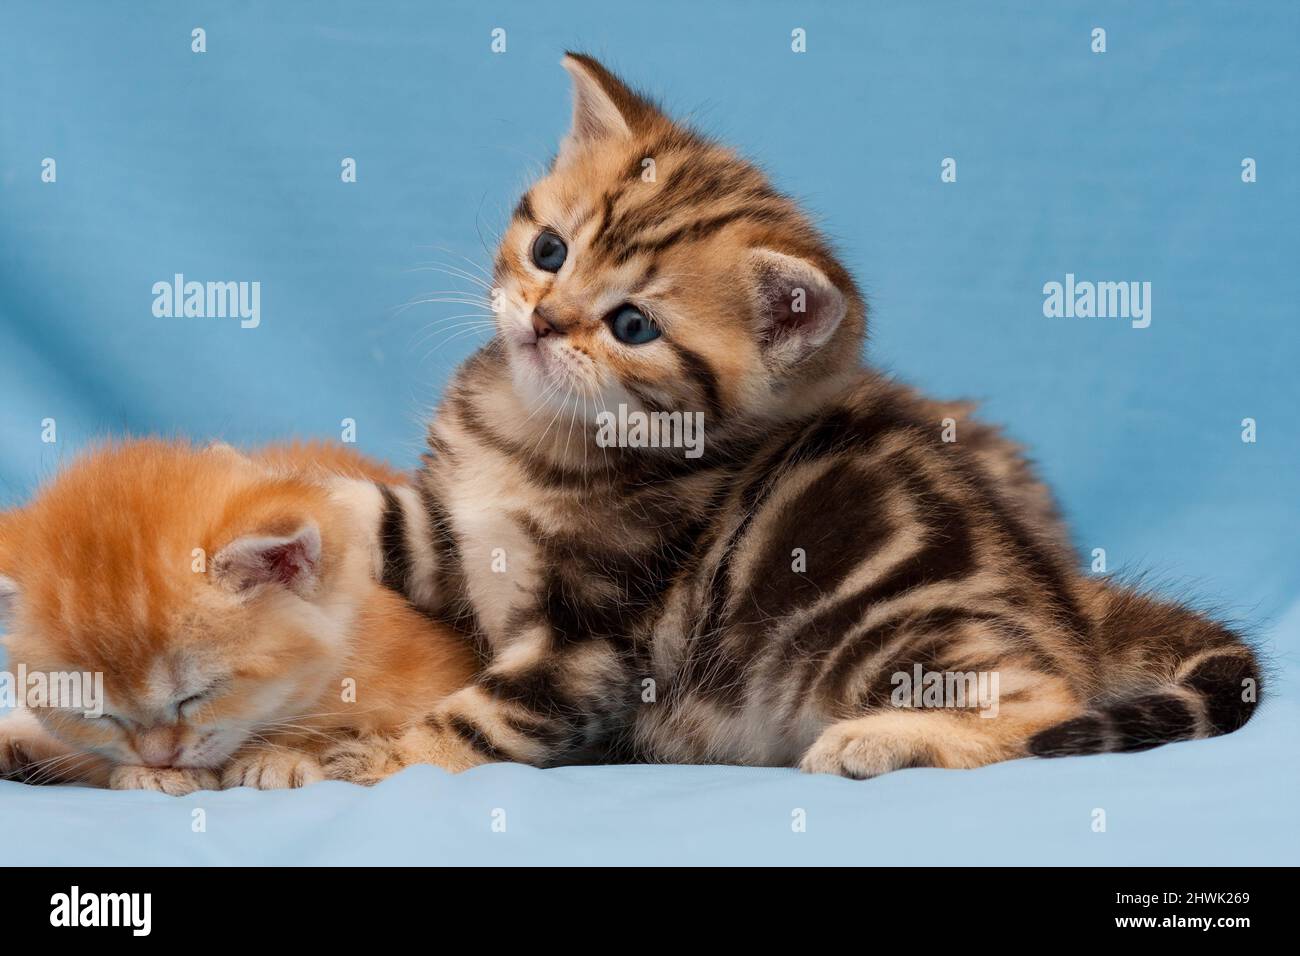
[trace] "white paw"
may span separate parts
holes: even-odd
[[[862,780],[907,767],[924,765],[928,762],[923,760],[914,741],[871,726],[870,720],[841,722],[828,727],[806,752],[800,762],[800,770],[809,773],[826,773]]]
[[[220,780],[213,770],[192,768],[157,768],[138,766],[117,766],[111,772],[109,778],[109,788],[119,790],[135,789],[156,791],[175,796],[181,796],[201,790],[220,790]]]
[[[321,765],[312,755],[291,751],[256,751],[243,756],[237,756],[224,770],[221,780],[221,787],[226,788],[245,786],[260,789],[278,789],[299,788],[325,779],[326,775]]]

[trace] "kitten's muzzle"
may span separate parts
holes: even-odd
[[[531,319],[532,326],[537,339],[539,340],[553,334],[561,334],[561,330],[555,323],[549,314],[539,306],[533,308]]]
[[[133,745],[143,764],[149,767],[163,767],[172,766],[179,757],[181,750],[179,728],[174,726],[155,726],[140,731],[133,740]]]

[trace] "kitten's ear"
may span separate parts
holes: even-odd
[[[245,461],[249,459],[236,448],[227,442],[217,439],[212,439],[203,449],[204,453],[217,457],[222,457]]]
[[[561,164],[583,148],[597,141],[630,136],[632,131],[658,112],[652,104],[629,88],[616,76],[595,59],[584,54],[568,52],[561,62],[573,80],[573,110],[571,127],[561,144],[559,158]]]
[[[751,252],[746,263],[751,276],[760,345],[768,356],[779,364],[792,364],[810,354],[829,340],[846,316],[848,304],[845,296],[817,266],[805,259],[766,249],[758,249]]]
[[[227,588],[238,593],[248,593],[268,585],[282,586],[304,597],[314,590],[319,578],[322,549],[320,531],[314,523],[307,523],[294,534],[286,536],[250,535],[236,539],[218,551],[213,560],[212,570],[217,580]]]

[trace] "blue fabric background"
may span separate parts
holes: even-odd
[[[338,438],[343,418],[355,419],[360,448],[406,466],[416,462],[424,418],[455,365],[483,338],[456,304],[407,304],[468,285],[427,269],[431,263],[482,263],[519,192],[544,165],[568,120],[568,79],[556,63],[564,48],[586,49],[754,158],[818,214],[871,298],[873,361],[940,395],[973,397],[1031,447],[1072,518],[1082,555],[1103,546],[1111,567],[1146,572],[1172,591],[1199,595],[1252,625],[1278,669],[1272,700],[1241,735],[1138,755],[1020,762],[969,772],[910,770],[864,784],[739,768],[480,769],[458,778],[419,767],[369,792],[333,783],[294,793],[227,792],[183,799],[0,784],[3,862],[789,861],[794,862],[1300,862],[1294,804],[1300,701],[1294,674],[1300,647],[1297,388],[1297,86],[1300,7],[1292,2],[1112,3],[702,3],[668,0],[616,9],[609,3],[9,3],[0,8],[0,506],[19,503],[80,446],[103,434],[160,432],[250,442],[299,434]],[[189,279],[261,281],[262,325],[242,330],[234,319],[154,318],[151,287],[180,271]],[[1082,279],[1151,281],[1153,322],[1044,318],[1042,286],[1070,272]],[[208,832],[190,832],[192,807],[207,808]],[[958,182],[940,183],[942,158],[957,158]],[[808,53],[790,52],[792,28],[807,29]],[[357,159],[358,183],[340,182],[342,158]],[[1108,810],[1108,833],[1090,831],[1092,808]],[[207,30],[207,53],[191,53],[191,28]],[[491,809],[507,810],[507,833],[489,831]],[[1258,161],[1258,183],[1241,182],[1242,158]],[[507,53],[489,52],[494,27],[507,30]],[[790,813],[808,810],[808,833],[791,833]],[[1089,51],[1095,26],[1107,29],[1107,53]],[[57,160],[57,183],[40,181],[43,158]],[[1258,442],[1241,442],[1244,417],[1258,421]],[[40,441],[45,418],[57,421],[57,443]]]

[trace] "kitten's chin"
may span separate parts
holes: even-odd
[[[563,404],[566,390],[555,378],[559,370],[554,367],[555,357],[549,357],[535,344],[515,344],[510,345],[508,356],[509,367],[514,392],[523,404],[530,408],[542,403],[558,407]]]
[[[598,426],[600,410],[631,400],[617,389],[618,397],[612,398],[603,390],[595,390],[578,380],[574,372],[565,366],[564,358],[532,343],[511,343],[507,355],[507,363],[512,391],[522,411],[517,423],[521,429],[531,429],[532,436],[539,441],[550,434],[567,445],[580,437],[574,434],[575,426]]]
[[[215,733],[200,740],[182,753],[173,765],[178,768],[218,770],[250,739],[249,735],[232,731]]]

